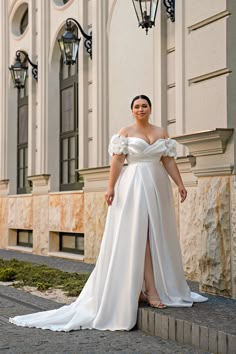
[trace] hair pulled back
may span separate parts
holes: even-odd
[[[152,105],[150,98],[145,95],[141,94],[142,95],[135,96],[132,101],[131,104],[131,109],[133,109],[134,102],[138,99],[143,99],[147,101],[149,106],[150,106],[151,109]]]

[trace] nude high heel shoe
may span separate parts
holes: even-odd
[[[148,295],[145,291],[144,295],[145,294],[147,301],[147,303],[150,307],[159,309],[163,309],[167,308],[167,306],[163,304],[158,296],[154,296]]]

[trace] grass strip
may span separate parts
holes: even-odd
[[[88,273],[70,273],[62,271],[57,269],[51,268],[45,265],[40,265],[29,262],[19,261],[15,259],[8,260],[4,260],[0,258],[0,281],[9,281],[13,282],[13,286],[17,287],[30,286],[35,287],[41,291],[46,290],[50,288],[55,288],[60,289],[65,292],[66,296],[78,296],[82,290],[90,274]]]

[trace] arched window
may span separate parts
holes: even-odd
[[[31,190],[29,182],[27,179],[28,173],[28,86],[27,84],[28,80],[26,78],[25,88],[18,90],[17,109],[17,194],[29,193]]]
[[[23,34],[25,30],[28,25],[28,8],[27,8],[22,17],[20,24],[20,33]]]
[[[60,70],[60,190],[72,190],[81,188],[81,184],[79,183],[78,172],[75,171],[78,169],[78,100],[78,64],[69,66],[64,64],[61,57]]]

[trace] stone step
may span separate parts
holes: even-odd
[[[227,354],[236,354],[236,300],[226,298],[212,295],[206,295],[210,299],[206,303],[195,303],[191,308],[177,308],[155,309],[141,303],[138,312],[138,318],[137,327],[146,333],[166,339],[169,339],[183,344],[187,344],[212,353]],[[193,282],[189,282],[191,289],[198,292],[198,284]]]

